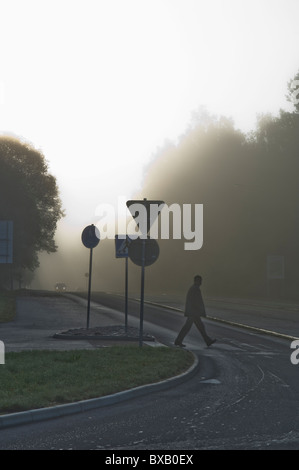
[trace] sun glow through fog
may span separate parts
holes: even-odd
[[[42,150],[49,162],[50,170],[57,178],[68,219],[80,224],[92,219],[97,204],[115,202],[119,195],[129,197],[140,187],[143,168],[159,145],[166,139],[174,139],[186,129],[192,111],[203,105],[212,113],[234,118],[237,127],[247,130],[253,129],[257,112],[277,112],[285,103],[286,83],[298,68],[298,55],[293,51],[299,37],[296,21],[298,10],[297,1],[243,1],[159,0],[143,1],[135,0],[106,2],[98,0],[28,1],[13,0],[1,2],[3,25],[0,34],[2,49],[0,87],[0,130],[24,137]]]

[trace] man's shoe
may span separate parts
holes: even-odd
[[[214,339],[210,340],[207,344],[207,347],[209,347],[216,342],[216,339]]]
[[[175,346],[182,347],[186,347],[186,345],[182,343],[179,343],[175,342],[175,344],[174,342]]]

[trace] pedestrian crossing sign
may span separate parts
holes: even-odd
[[[116,258],[128,258],[128,248],[130,244],[131,240],[128,235],[116,235],[115,238],[115,242]]]

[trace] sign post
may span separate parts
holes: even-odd
[[[81,239],[84,246],[90,249],[89,273],[88,286],[88,292],[87,315],[87,329],[89,328],[90,306],[91,284],[92,266],[92,262],[93,248],[95,248],[98,244],[100,240],[99,236],[99,232],[93,224],[88,226],[86,226],[81,235]]]
[[[141,286],[140,309],[140,326],[139,341],[139,345],[142,346],[143,330],[144,306],[144,297],[145,275],[145,267],[149,266],[155,262],[158,258],[159,254],[159,246],[155,239],[146,238],[148,239],[137,239],[132,242],[129,247],[129,256],[132,262],[137,265],[141,267]]]
[[[116,235],[115,238],[115,242],[116,258],[125,258],[125,331],[127,334],[128,320],[128,248],[130,244],[131,240],[130,239],[127,235]]]
[[[129,247],[129,256],[132,261],[141,267],[141,285],[140,308],[140,320],[139,341],[139,345],[141,348],[143,341],[143,328],[144,306],[144,296],[145,274],[145,267],[155,262],[159,255],[159,247],[156,241],[147,237],[147,233],[149,232],[151,226],[160,212],[164,204],[164,202],[159,200],[159,201],[143,199],[144,200],[129,200],[126,204],[134,219],[138,217],[139,221],[137,225],[143,230],[142,236],[133,241],[132,242]],[[158,210],[153,218],[151,211],[151,206],[156,206]]]

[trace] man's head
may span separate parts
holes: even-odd
[[[194,278],[194,284],[199,285],[201,285],[202,281],[202,277],[200,275],[196,275]]]

